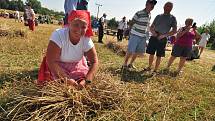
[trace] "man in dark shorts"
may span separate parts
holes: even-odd
[[[157,15],[152,24],[150,28],[152,35],[149,40],[149,43],[147,47],[146,53],[150,54],[149,57],[149,63],[148,67],[143,70],[149,71],[151,70],[154,59],[155,52],[157,57],[155,66],[154,71],[155,73],[159,67],[161,61],[161,57],[165,57],[165,49],[167,41],[167,37],[173,35],[177,32],[177,21],[175,17],[176,16],[171,15],[170,13],[173,7],[173,3],[169,2],[166,2],[164,6],[164,13],[159,15]]]

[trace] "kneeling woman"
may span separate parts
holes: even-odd
[[[58,29],[52,33],[49,44],[48,45],[47,51],[46,58],[44,58],[39,71],[38,79],[37,83],[41,85],[50,80],[53,80],[61,78],[67,78],[67,83],[76,87],[81,87],[81,88],[85,87],[86,83],[86,82],[90,82],[93,78],[97,68],[98,64],[98,60],[96,51],[93,43],[90,37],[92,35],[91,34],[88,29],[88,25],[90,21],[90,16],[88,12],[83,10],[78,10],[76,11],[72,11],[69,16],[68,20],[69,24],[67,28]],[[87,62],[85,56],[86,56],[89,62],[87,65]]]
[[[192,49],[192,45],[195,38],[199,38],[200,36],[197,31],[196,28],[197,27],[192,27],[193,19],[189,18],[185,20],[185,27],[180,28],[177,34],[176,38],[176,42],[174,46],[172,51],[171,56],[168,63],[167,68],[169,71],[169,68],[175,59],[176,57],[180,57],[180,60],[176,74],[179,74],[184,66],[185,62],[186,62],[186,58],[187,58]]]

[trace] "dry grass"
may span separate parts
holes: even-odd
[[[6,36],[9,37],[27,37],[28,33],[29,32],[25,29],[21,29],[19,28],[17,29],[18,28],[13,28],[7,25],[1,25],[0,28],[0,37]]]
[[[121,56],[125,56],[126,54],[126,46],[122,44],[124,43],[119,42],[110,41],[105,45],[110,49],[111,49],[116,53]]]
[[[107,118],[103,112],[118,111],[121,105],[126,98],[126,88],[122,88],[119,83],[111,82],[111,78],[106,76],[106,80],[95,81],[89,86],[82,90],[78,90],[58,82],[50,83],[46,86],[42,88],[37,87],[31,83],[27,82],[21,83],[16,82],[17,87],[13,85],[13,89],[15,93],[12,98],[10,103],[5,106],[5,110],[7,111],[1,120],[30,120],[28,121],[39,120],[43,121],[46,120],[54,120],[52,121],[61,120],[75,120],[98,119],[105,119]],[[26,88],[21,90],[21,87],[26,87]],[[19,89],[20,93],[16,94]],[[115,118],[112,115],[111,118]]]
[[[55,106],[57,111],[61,113],[57,116],[63,116],[60,119],[75,120],[130,120],[134,121],[138,120],[179,121],[184,120],[189,121],[193,120],[204,121],[211,121],[215,120],[215,73],[211,70],[215,60],[215,55],[214,51],[206,50],[203,54],[201,59],[193,61],[187,62],[182,75],[177,77],[173,77],[168,74],[162,74],[151,76],[151,72],[142,72],[142,69],[147,66],[147,56],[136,60],[135,65],[139,68],[135,71],[128,72],[126,77],[124,78],[120,69],[123,62],[124,58],[114,53],[106,47],[106,45],[95,43],[99,58],[100,63],[100,67],[93,83],[84,90],[74,90],[64,86],[56,84],[45,88],[38,88],[33,84],[33,80],[37,78],[37,70],[44,52],[47,46],[49,36],[54,29],[60,26],[48,25],[40,25],[35,32],[29,32],[28,38],[16,38],[0,37],[0,80],[3,84],[0,90],[0,106],[5,109],[7,115],[10,120],[14,117],[21,118],[19,114],[23,111],[25,116],[31,114],[28,118],[32,118],[28,120],[49,119],[51,118],[56,119],[58,118],[47,113],[56,114],[56,112],[52,112]],[[2,19],[0,17],[0,23],[6,23],[6,25],[13,25],[19,28],[28,29],[19,23],[14,23],[14,20]],[[167,52],[167,57],[163,59],[160,70],[162,71],[168,60],[170,52]],[[103,38],[106,44],[110,41],[117,41],[112,37],[108,36]],[[75,110],[71,110],[71,115],[76,117],[69,117],[69,115],[63,115],[74,106],[75,106]],[[124,48],[128,42],[117,43],[120,47]],[[171,71],[174,71],[178,63],[178,59],[173,65]],[[56,101],[46,104],[48,105],[41,105],[42,101]],[[34,106],[38,102],[39,108],[31,110],[33,108],[29,106]],[[105,101],[110,102],[107,107],[102,105]],[[48,106],[51,106],[46,113],[41,114]],[[5,112],[0,108],[1,119]],[[101,104],[96,109],[91,106],[96,105]],[[91,108],[95,112],[88,113]],[[30,117],[35,115],[38,119],[34,118]],[[95,36],[93,41],[97,41]],[[91,104],[83,102],[85,100]],[[22,110],[26,105],[26,110]],[[99,90],[96,93],[94,89]],[[71,100],[71,104],[67,102]],[[75,101],[76,105],[72,105]],[[8,115],[10,111],[12,113]],[[67,96],[64,95],[65,92]]]
[[[212,68],[212,71],[215,71],[215,64]]]

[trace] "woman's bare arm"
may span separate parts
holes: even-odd
[[[94,76],[95,72],[96,73],[98,65],[98,60],[97,53],[95,47],[92,48],[87,52],[84,54],[86,55],[88,60],[90,64],[89,70],[86,76],[86,80],[92,80]]]
[[[61,61],[60,60],[61,48],[58,47],[54,42],[50,41],[48,45],[47,52],[46,57],[47,55],[47,60],[48,66],[52,73],[59,78],[69,78],[69,77],[62,69],[58,64],[57,62]]]

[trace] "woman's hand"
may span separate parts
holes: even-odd
[[[78,87],[79,84],[73,79],[68,79],[67,82],[67,84],[71,86]]]
[[[93,80],[93,76],[95,76],[91,73],[89,73],[87,74],[85,79],[88,80]]]
[[[94,75],[96,72],[98,65],[98,59],[97,54],[94,46],[93,48],[89,50],[89,51],[85,53],[90,64],[89,70],[85,78],[87,80],[93,80]]]
[[[81,80],[79,84],[78,83],[78,88],[80,89],[84,89],[82,88],[86,87],[86,81],[85,80]]]

